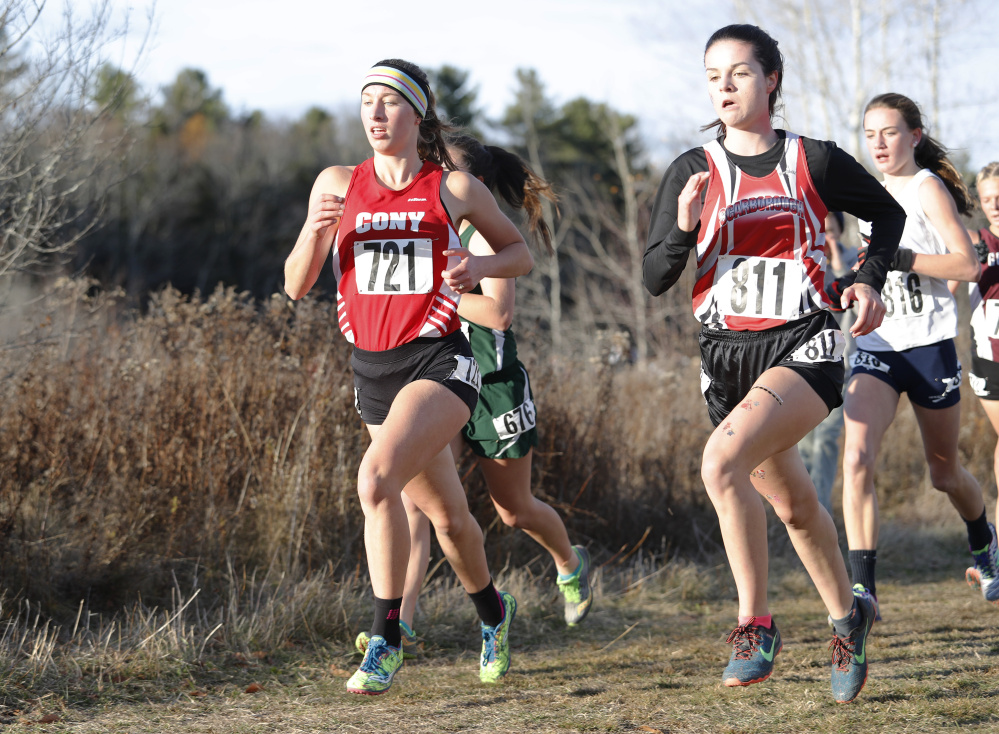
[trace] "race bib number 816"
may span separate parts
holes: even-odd
[[[384,295],[429,293],[433,285],[433,261],[432,240],[428,239],[359,241],[354,244],[354,258],[357,288],[359,293]]]
[[[719,311],[725,315],[779,319],[787,319],[798,315],[801,297],[802,267],[797,261],[789,259],[736,256],[727,255],[718,257],[714,288]]]

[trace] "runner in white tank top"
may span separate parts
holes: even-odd
[[[995,531],[987,521],[981,486],[961,464],[958,451],[960,419],[959,388],[961,372],[953,341],[957,328],[956,305],[946,286],[946,280],[974,282],[979,278],[980,265],[958,213],[971,211],[968,192],[942,147],[925,132],[917,104],[901,94],[883,94],[873,99],[865,109],[864,126],[868,147],[888,191],[901,203],[908,216],[902,242],[882,292],[889,314],[876,332],[858,339],[845,402],[845,423],[843,507],[855,592],[876,600],[875,568],[879,526],[875,471],[882,440],[895,415],[901,392],[907,393],[920,429],[933,487],[945,493],[967,525],[969,545],[977,561],[981,551],[995,548]]]

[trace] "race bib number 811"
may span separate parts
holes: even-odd
[[[385,295],[430,293],[433,285],[433,261],[432,240],[428,239],[359,241],[354,244],[354,259],[357,289],[360,294],[374,294]]]
[[[789,259],[736,256],[727,255],[718,257],[714,288],[719,311],[724,315],[779,319],[786,319],[799,315],[803,269],[797,261]]]

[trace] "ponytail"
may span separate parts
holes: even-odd
[[[477,177],[481,177],[486,186],[514,209],[523,210],[527,216],[529,230],[534,240],[542,242],[548,254],[553,254],[551,230],[544,218],[542,197],[553,204],[557,203],[557,197],[548,182],[536,175],[521,157],[498,146],[486,146],[471,136],[460,134],[448,138],[448,144],[462,153],[466,171]]]

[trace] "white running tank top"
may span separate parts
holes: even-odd
[[[881,326],[871,333],[856,338],[857,348],[867,351],[899,351],[918,346],[925,346],[953,338],[957,335],[958,321],[956,301],[947,286],[947,280],[906,271],[889,270],[882,295],[887,311]],[[906,247],[919,254],[940,255],[948,252],[942,237],[927,217],[920,203],[918,193],[920,185],[929,177],[940,179],[928,169],[921,169],[905,186],[897,199],[907,216],[899,247]],[[859,227],[861,235],[870,239],[871,223],[860,220]]]

